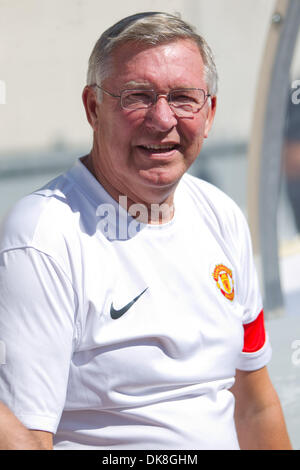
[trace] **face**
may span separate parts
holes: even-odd
[[[121,108],[119,99],[103,94],[102,102],[98,104],[95,98],[95,88],[86,87],[83,97],[88,117],[94,131],[94,146],[91,154],[93,173],[116,200],[120,194],[126,194],[132,201],[147,203],[166,201],[171,198],[178,182],[199,154],[204,140],[207,136],[212,124],[215,111],[215,98],[208,100],[201,110],[190,117],[177,117],[164,97],[160,97],[152,108],[146,110],[125,110]],[[201,88],[208,92],[204,77],[204,64],[196,43],[189,40],[179,40],[170,43],[152,47],[139,46],[127,43],[114,51],[112,73],[102,84],[103,88],[118,96],[123,89],[138,88],[152,89],[166,95],[171,89],[188,88]]]

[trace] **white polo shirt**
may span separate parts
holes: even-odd
[[[244,217],[233,201],[212,185],[189,175],[184,175],[175,192],[175,215],[169,223],[160,225],[143,225],[128,216],[78,160],[72,169],[33,194],[24,198],[14,207],[1,228],[0,257],[0,338],[6,345],[6,364],[0,367],[0,398],[28,428],[53,432],[55,449],[239,449],[234,422],[234,398],[229,389],[233,385],[236,369],[255,370],[267,364],[271,355],[271,348],[264,330],[261,298],[252,257],[250,237]]]

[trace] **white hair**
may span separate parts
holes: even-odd
[[[87,85],[102,84],[104,79],[108,77],[112,70],[112,52],[119,46],[128,42],[133,42],[153,46],[173,41],[179,39],[191,39],[197,44],[203,60],[205,71],[205,78],[209,94],[213,96],[217,93],[217,86],[218,76],[212,52],[205,40],[199,35],[195,31],[193,27],[184,21],[178,16],[160,12],[145,12],[126,17],[105,31],[100,37],[96,43],[90,56],[87,77]],[[97,97],[101,100],[101,94]]]

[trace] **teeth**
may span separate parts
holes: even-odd
[[[144,147],[150,150],[159,150],[172,149],[176,146],[175,145],[167,144],[162,144],[160,145],[145,145]]]

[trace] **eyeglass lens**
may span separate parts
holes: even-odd
[[[200,89],[184,89],[182,90],[172,90],[167,96],[169,104],[177,114],[192,114],[198,111],[204,104],[206,97],[204,90]],[[152,90],[124,90],[121,94],[121,104],[123,108],[133,110],[149,108],[155,104],[160,94],[158,94]]]

